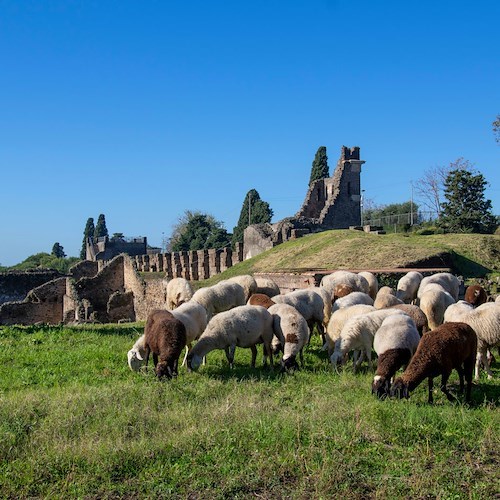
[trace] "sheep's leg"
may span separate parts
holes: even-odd
[[[464,373],[465,379],[467,386],[465,397],[466,401],[470,401],[471,397],[472,378],[473,378],[474,363],[475,359],[474,356],[472,356],[464,361]]]
[[[230,368],[233,368],[234,358],[235,351],[236,347],[236,345],[231,345],[225,348],[226,355],[229,365]]]
[[[187,345],[186,343],[186,350],[185,355],[183,359],[183,361],[181,366],[185,366],[187,359],[187,357],[191,349],[192,345],[192,343],[188,343]]]
[[[447,387],[447,382],[450,375],[450,373],[442,373],[441,381],[441,385],[440,387],[441,391],[445,394],[449,401],[453,401],[453,397],[449,391]]]
[[[433,379],[432,377],[428,377],[428,403],[431,404],[433,403]]]
[[[158,363],[158,355],[157,353],[153,353],[153,360],[155,368],[156,368],[156,367]]]
[[[486,349],[482,349],[477,351],[475,378],[477,380],[479,380],[479,373],[481,361],[483,363],[488,376],[489,381],[493,378],[493,374],[490,367],[486,354]]]
[[[250,347],[252,356],[251,359],[251,367],[255,369],[257,353],[257,349],[255,345],[254,345]],[[265,346],[264,348],[264,354],[263,359],[264,367],[267,363],[265,351]]]
[[[459,375],[459,390],[460,394],[463,394],[464,390],[464,371],[462,367],[457,367],[456,369]]]
[[[317,328],[322,340],[322,344],[324,344],[326,340],[325,334],[325,330],[323,325],[322,322],[316,322]]]
[[[363,360],[364,360],[365,356],[365,351],[363,350],[361,350],[359,357],[354,361],[353,366],[353,373],[356,373],[357,369],[360,365]],[[355,352],[357,352],[356,350]]]
[[[149,346],[146,346],[146,350],[145,363],[145,371],[147,371],[148,364],[150,352],[150,350]]]

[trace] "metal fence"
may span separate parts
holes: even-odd
[[[396,214],[386,215],[371,219],[365,220],[363,217],[362,225],[383,226],[391,225],[413,225],[435,221],[438,217],[438,213],[430,211],[418,211],[401,214]]]

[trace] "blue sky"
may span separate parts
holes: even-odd
[[[425,170],[463,157],[474,163],[490,184],[486,192],[496,214],[500,214],[500,146],[494,140],[491,123],[500,111],[500,66],[498,28],[500,1],[487,1],[277,1],[227,2],[187,1],[0,0],[0,235],[0,264],[12,265],[41,250],[49,252],[57,240],[71,257],[79,254],[86,218],[105,213],[108,231],[147,237],[150,244],[158,246],[187,208],[212,214],[232,232],[247,192],[254,187],[275,212],[274,221],[295,214],[304,200],[313,156],[320,145],[326,146],[332,171],[342,146],[360,146],[363,160],[362,190],[376,205],[409,201],[412,181],[417,183]]]

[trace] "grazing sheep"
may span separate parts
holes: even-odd
[[[396,297],[402,301],[407,304],[412,303],[416,299],[418,290],[421,282],[423,278],[422,274],[416,271],[410,271],[400,278],[397,285]]]
[[[255,293],[250,296],[250,297],[247,302],[247,305],[256,305],[264,307],[267,309],[276,303],[267,295],[263,293]]]
[[[350,307],[358,304],[373,305],[373,300],[367,293],[355,291],[344,297],[337,299],[333,304],[332,309],[332,313],[338,310],[346,307]]]
[[[211,319],[203,333],[188,355],[187,360],[188,369],[198,369],[202,359],[210,352],[217,349],[224,349],[231,369],[234,361],[235,347],[250,348],[252,352],[251,366],[255,367],[257,351],[256,344],[263,343],[264,347],[263,365],[266,366],[268,355],[272,366],[273,362],[271,350],[271,344],[273,337],[273,319],[268,310],[260,306],[243,305],[221,313]]]
[[[260,293],[268,295],[270,297],[280,294],[280,289],[276,282],[270,278],[256,277],[255,280],[257,285],[257,289],[255,293]]]
[[[228,279],[227,281],[239,284],[243,288],[245,295],[245,299],[244,303],[246,303],[251,295],[257,292],[258,287],[256,281],[253,276],[249,275],[240,275]]]
[[[495,302],[495,303],[500,304],[500,295],[496,297]]]
[[[454,323],[446,323],[423,335],[416,351],[404,373],[394,381],[391,391],[391,396],[403,397],[408,398],[410,393],[426,378],[428,378],[428,402],[433,403],[433,380],[436,376],[441,375],[441,383],[440,388],[450,401],[453,399],[446,386],[449,377],[453,369],[457,370],[460,380],[460,393],[464,391],[464,376],[467,383],[466,400],[470,402],[473,370],[477,346],[477,337],[473,329],[465,323],[458,322]]]
[[[323,322],[324,318],[324,303],[320,295],[311,289],[300,289],[288,293],[284,295],[278,295],[271,298],[276,303],[284,303],[296,308],[304,318],[308,324],[311,334],[315,323],[322,338],[324,334]]]
[[[364,277],[367,281],[369,285],[369,293],[368,293],[374,301],[376,297],[378,292],[379,286],[378,280],[374,274],[368,271],[362,271],[358,273],[358,275]]]
[[[444,313],[449,306],[455,303],[454,298],[447,292],[442,289],[436,289],[432,286],[428,286],[426,291],[420,298],[420,302],[419,306],[426,316],[428,320],[429,329],[433,330],[443,323],[444,319]]]
[[[309,331],[307,323],[301,314],[293,307],[287,304],[275,304],[268,309],[269,313],[273,316],[273,327],[275,336],[283,346],[283,350],[282,367],[283,371],[291,369],[298,368],[296,358],[299,354],[301,366],[304,367],[303,356],[303,348],[309,338]]]
[[[371,355],[373,340],[375,333],[380,327],[384,319],[392,315],[403,315],[403,312],[393,309],[384,309],[375,311],[362,315],[353,317],[346,322],[335,345],[335,349],[330,358],[333,367],[336,368],[339,359],[343,359],[344,355],[351,351],[356,350],[362,351],[361,356],[354,363],[353,371],[355,372],[365,355],[367,358],[370,370],[372,368]]]
[[[192,298],[192,300],[199,303],[206,309],[209,320],[216,314],[230,309],[237,306],[244,305],[246,301],[245,298],[245,293],[241,285],[226,280],[220,282],[214,286],[202,288],[196,291]]]
[[[166,310],[154,310],[148,315],[144,331],[145,365],[147,367],[150,353],[152,353],[156,374],[159,378],[165,377],[171,378],[177,375],[179,357],[186,343],[186,329],[182,322],[175,318],[171,312]]]
[[[416,296],[420,299],[426,290],[427,285],[432,283],[436,283],[442,286],[453,298],[455,302],[458,300],[460,282],[457,277],[450,273],[442,272],[444,273],[437,273],[430,276],[424,277],[421,282]]]
[[[338,299],[346,296],[355,291],[354,290],[350,285],[349,285],[342,283],[338,283],[340,284],[335,285],[334,290],[333,288],[332,302],[334,302]]]
[[[373,304],[376,309],[382,309],[391,307],[399,304],[403,304],[403,301],[397,298],[394,293],[393,289],[389,287],[382,287],[379,291]]]
[[[455,322],[462,322],[462,318],[472,311],[474,309],[472,305],[464,300],[461,300],[448,306],[444,314],[443,323]]]
[[[398,304],[390,307],[396,309],[403,311],[406,314],[411,317],[415,324],[421,337],[425,332],[429,331],[428,320],[426,316],[422,310],[418,306],[410,304]]]
[[[332,309],[332,302],[329,294],[324,288],[318,287],[312,287],[308,288],[318,294],[321,298],[323,302],[324,306],[323,311],[324,314],[323,323],[324,328],[326,329],[331,315]]]
[[[320,286],[325,288],[332,297],[333,299],[333,293],[336,286],[340,284],[345,284],[351,287],[353,291],[360,291],[369,294],[370,288],[368,281],[363,276],[347,271],[337,271],[323,277],[321,281]]]
[[[468,286],[465,292],[464,300],[475,307],[479,306],[482,304],[487,302],[488,298],[487,294],[483,287],[479,285],[472,285]]]
[[[182,278],[174,278],[167,283],[167,303],[166,305],[168,310],[172,310],[179,306],[188,301],[192,298],[193,294],[193,290],[190,284],[186,279]]]
[[[395,374],[400,367],[408,364],[416,350],[420,339],[419,333],[413,320],[408,316],[402,314],[400,315],[393,315],[384,319],[380,327],[376,332],[374,337],[373,346],[374,350],[378,356],[378,361],[377,368],[372,385],[372,394],[376,394],[380,398],[389,395],[390,383]]]
[[[340,309],[332,313],[326,331],[326,342],[323,349],[328,351],[329,358],[333,353],[336,341],[340,338],[340,334],[345,324],[350,318],[365,314],[376,310],[373,306],[362,304],[356,305]]]
[[[480,367],[482,363],[488,375],[488,379],[492,379],[493,375],[490,366],[490,361],[487,354],[487,351],[500,344],[500,307],[494,303],[486,303],[476,308],[469,305],[470,309],[467,313],[467,308],[463,303],[461,307],[456,306],[446,314],[446,321],[459,321],[467,324],[474,329],[477,336],[477,354],[475,368],[475,379],[479,380]]]
[[[144,343],[144,333],[136,341],[130,350],[129,350],[127,355],[129,368],[133,371],[138,372],[143,364],[143,360],[146,353]]]

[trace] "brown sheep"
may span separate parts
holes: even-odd
[[[353,287],[347,284],[342,283],[338,283],[334,288],[333,293],[333,301],[348,295],[354,291]]]
[[[479,285],[472,285],[467,287],[464,298],[464,300],[470,304],[474,307],[476,307],[482,304],[487,302],[488,298],[487,294],[483,287]]]
[[[427,318],[425,314],[418,306],[410,304],[397,304],[390,307],[394,309],[398,309],[402,311],[412,318],[415,324],[420,335],[421,336],[429,330],[428,322]]]
[[[404,373],[394,381],[391,391],[391,396],[403,397],[408,398],[410,393],[426,378],[428,378],[428,402],[433,403],[433,378],[441,374],[441,390],[451,402],[453,398],[446,386],[449,377],[453,369],[457,370],[460,380],[460,392],[463,393],[464,387],[464,376],[467,383],[466,401],[470,401],[471,393],[472,379],[475,362],[477,346],[477,337],[473,329],[465,323],[457,322],[455,323],[446,323],[423,335],[416,351]]]
[[[178,360],[181,353],[186,344],[186,329],[183,323],[172,315],[172,313],[166,310],[154,310],[148,314],[144,332],[145,364],[147,368],[150,351],[153,355],[153,359],[156,375],[160,378],[165,377],[170,378],[177,376],[178,366]]]
[[[261,306],[266,308],[267,309],[276,303],[267,295],[262,293],[255,293],[250,296],[250,297],[247,303],[247,305]]]

